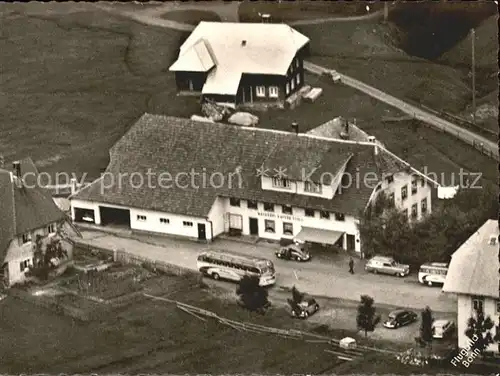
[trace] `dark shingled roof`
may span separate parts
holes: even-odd
[[[0,169],[0,256],[2,263],[5,258],[5,253],[10,243],[15,237],[34,229],[42,227],[65,218],[65,214],[58,208],[47,191],[40,187],[36,187],[36,175],[38,171],[30,158],[20,161],[21,170],[21,174],[26,176],[23,184],[18,187],[15,175],[11,180],[11,172],[4,169]]]
[[[261,189],[261,178],[255,172],[263,165],[272,177],[274,168],[285,167],[287,176],[300,177],[302,168],[306,173],[317,167],[316,177],[325,172],[335,175],[346,161],[346,171],[355,179],[371,172],[376,174],[380,180],[383,174],[394,171],[396,163],[387,163],[386,158],[380,155],[374,156],[374,145],[344,142],[337,140],[314,137],[309,135],[241,127],[231,125],[208,123],[158,115],[144,114],[113,147],[110,152],[110,162],[105,175],[91,185],[79,191],[72,198],[206,218],[217,196],[238,198],[356,215],[365,208],[373,191],[373,187],[368,187],[360,180],[330,199]],[[189,179],[182,179],[172,187],[159,187],[157,178],[163,171],[173,175],[192,170],[200,173],[206,170],[207,178],[213,173],[222,173],[226,178],[225,184],[220,188],[205,186],[183,188],[179,186],[189,183]],[[152,175],[153,185],[137,188],[140,179],[137,175],[137,180],[122,178],[119,184],[118,174],[140,174],[147,180],[148,169]],[[228,175],[240,170],[241,186],[237,185],[239,178],[234,174],[230,187]],[[203,179],[197,178],[197,182],[200,186]]]

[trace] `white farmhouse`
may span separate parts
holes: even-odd
[[[468,319],[474,316],[477,309],[483,311],[485,317],[490,316],[495,323],[492,333],[493,335],[500,330],[500,271],[498,238],[499,234],[498,220],[488,220],[453,254],[443,289],[444,292],[457,294],[458,298],[458,346],[463,349],[469,347],[469,339],[465,334]],[[493,353],[500,354],[500,342],[489,346],[487,350]]]
[[[229,232],[272,240],[293,239],[338,246],[361,255],[361,245],[358,227],[359,219],[366,207],[375,201],[381,192],[386,192],[400,210],[406,210],[409,219],[417,220],[431,211],[431,187],[426,177],[415,170],[372,140],[365,142],[255,128],[240,127],[223,124],[213,124],[172,117],[144,114],[110,151],[110,164],[103,176],[71,197],[72,219],[77,222],[91,222],[101,226],[120,225],[136,231],[175,235],[208,242],[221,234]]]

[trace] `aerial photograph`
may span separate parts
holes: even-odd
[[[202,1],[0,2],[0,374],[180,374],[346,375],[353,374],[500,375],[499,126],[498,1],[315,1]]]

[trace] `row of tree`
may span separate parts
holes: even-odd
[[[385,195],[381,194],[373,206],[369,207],[362,217],[359,226],[365,256],[369,257],[375,254],[391,256],[401,262],[416,266],[428,261],[436,261],[449,262],[452,254],[462,244],[489,218],[495,218],[497,214],[497,194],[491,189],[463,189],[458,192],[454,199],[447,201],[439,202],[439,206],[422,220],[414,223],[408,221],[407,217],[393,208]]]

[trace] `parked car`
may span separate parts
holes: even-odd
[[[442,339],[452,335],[455,329],[455,324],[453,321],[444,319],[434,320],[432,327],[433,329],[433,338],[440,339]]]
[[[301,246],[296,244],[292,244],[282,247],[277,251],[275,253],[277,258],[287,260],[306,261],[310,261],[311,257],[308,251]]]
[[[417,321],[418,316],[415,312],[403,309],[399,309],[391,312],[388,316],[388,319],[384,322],[383,326],[390,329],[394,329],[398,328],[402,326],[408,325],[416,321]]]
[[[294,308],[296,309],[292,309],[291,312],[292,317],[297,318],[302,318],[304,319],[315,313],[320,309],[319,305],[314,298],[310,297],[304,297],[302,301]]]
[[[375,256],[369,259],[365,265],[365,270],[368,272],[387,274],[403,277],[407,276],[410,272],[410,268],[409,265],[397,263],[392,257],[379,256]]]

